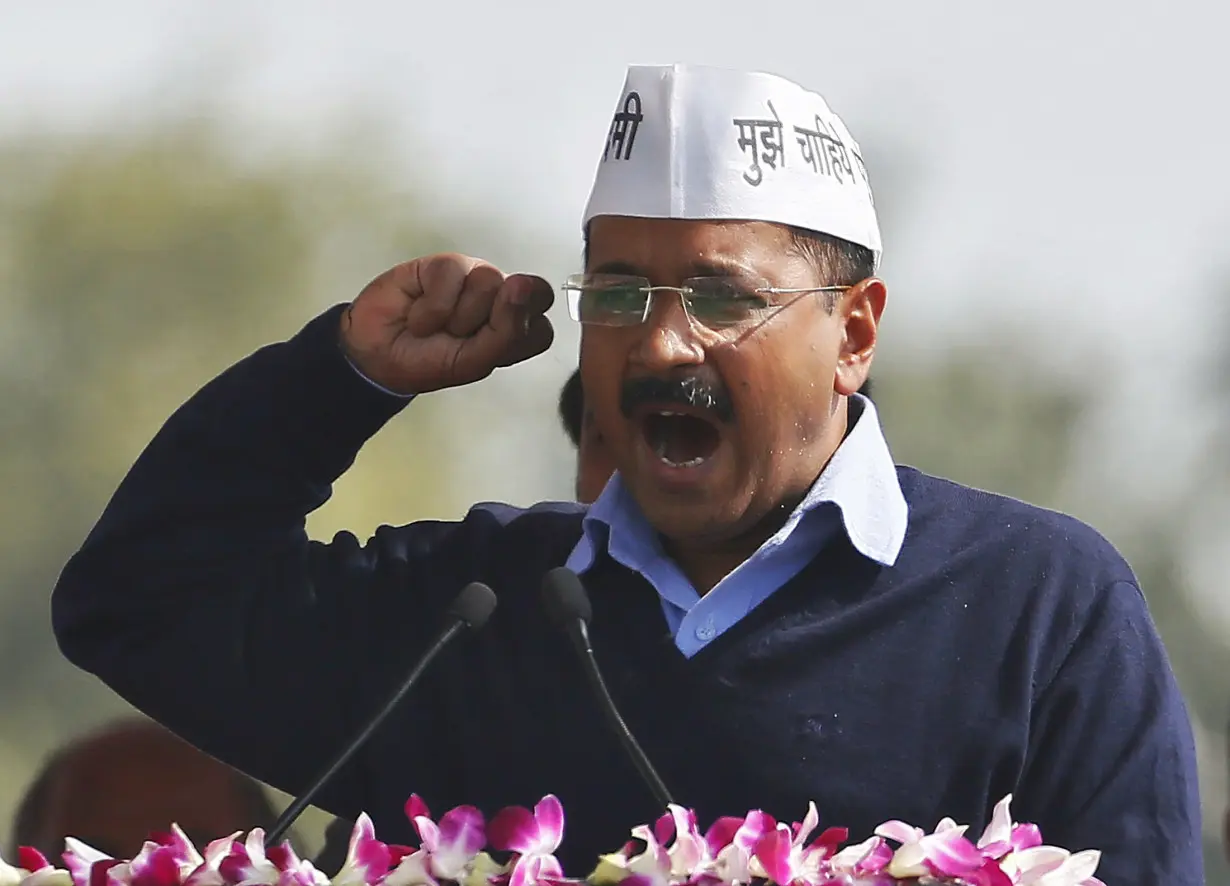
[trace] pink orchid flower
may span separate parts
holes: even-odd
[[[656,823],[654,828],[644,825],[637,826],[631,830],[632,841],[628,842],[619,852],[601,858],[598,866],[588,879],[593,886],[611,886],[616,883],[622,886],[671,886],[671,856],[663,844],[673,833],[673,820],[669,813]],[[644,849],[638,853],[638,844],[644,844]]]
[[[964,867],[958,863],[953,865],[953,872],[945,874],[943,882],[958,882],[965,886],[1014,886],[1012,879],[1005,873],[999,863],[993,859],[984,857],[977,867],[970,866]],[[938,869],[933,867],[933,873],[939,873]]]
[[[40,852],[28,847],[19,847],[18,852],[18,862],[16,866],[10,865],[0,857],[0,886],[72,886],[73,881],[68,871],[55,868]]]
[[[635,840],[639,840],[645,844],[645,849],[639,854],[628,859],[626,864],[627,878],[623,882],[623,886],[668,886],[672,882],[671,873],[672,862],[668,851],[649,827],[643,825],[632,829],[631,834]]]
[[[343,866],[331,881],[334,886],[366,886],[380,881],[389,873],[392,857],[389,847],[375,837],[374,823],[366,813],[361,813],[355,823],[349,843],[347,855]]]
[[[130,882],[130,874],[128,865],[74,838],[68,837],[65,841],[65,851],[62,856],[75,886],[127,886]]]
[[[708,842],[698,831],[695,812],[671,803],[669,812],[660,819],[655,827],[655,839],[663,845],[673,837],[673,844],[666,850],[670,863],[671,878],[687,880],[700,875],[708,870],[713,860]]]
[[[172,848],[147,841],[138,855],[127,864],[132,886],[179,886],[186,874],[182,871]]]
[[[1036,846],[1006,856],[1001,862],[1001,866],[1012,879],[1014,883],[1027,883],[1031,886],[1042,876],[1061,867],[1070,855],[1067,851],[1056,847],[1044,846]]]
[[[1003,865],[1006,873],[1010,875],[1014,886],[1105,886],[1094,875],[1100,860],[1100,852],[1094,850],[1072,853],[1058,847],[1038,846],[1023,850],[1008,857]]]
[[[151,835],[150,839],[145,842],[137,856],[127,863],[128,881],[134,886],[182,886],[204,863],[203,857],[178,825],[172,824],[170,831]],[[113,870],[114,874],[119,874],[119,870]]]
[[[406,814],[418,834],[421,849],[401,860],[393,886],[433,885],[439,880],[449,880],[463,883],[472,880],[484,881],[502,871],[482,849],[487,843],[487,822],[475,806],[459,806],[446,812],[439,822],[432,821],[432,813],[417,794],[412,794],[406,802]],[[563,811],[556,800],[562,830]]]
[[[219,862],[219,872],[225,882],[231,886],[276,886],[280,873],[275,865],[266,856],[264,845],[264,829],[257,828],[252,831],[244,841],[236,840],[231,844],[230,851]]]
[[[287,842],[265,850],[265,831],[258,827],[250,833],[245,841],[232,841],[230,852],[219,861],[218,872],[227,886],[327,886],[329,879],[307,861],[299,859]]]
[[[1010,795],[998,802],[977,844],[966,837],[967,828],[945,817],[931,834],[900,821],[884,822],[866,842],[840,849],[848,834],[843,828],[828,828],[812,839],[820,821],[814,802],[802,821],[788,826],[755,809],[741,818],[719,818],[702,836],[694,811],[674,805],[651,827],[644,824],[630,831],[635,840],[618,853],[603,857],[588,881],[591,886],[744,886],[761,879],[768,886],[896,886],[903,883],[973,886],[1106,886],[1094,876],[1101,854],[1092,850],[1074,853],[1044,844],[1037,826],[1012,820]],[[343,867],[332,881],[296,854],[288,842],[266,849],[261,829],[212,842],[200,853],[177,826],[150,838],[131,862],[114,859],[78,841],[68,838],[63,856],[67,870],[58,870],[36,851],[21,848],[17,867],[0,860],[0,886],[587,886],[583,881],[566,880],[555,854],[563,838],[564,814],[558,799],[548,794],[532,810],[506,807],[488,825],[477,808],[462,805],[435,822],[420,798],[412,796],[405,810],[420,838],[419,849],[385,844],[377,839],[371,819],[363,814],[357,819]],[[493,847],[513,854],[509,865],[500,866],[482,849],[489,836]]]
[[[926,834],[920,829],[895,820],[881,824],[874,834],[901,843],[885,870],[888,875],[901,879],[915,878],[938,874],[953,877],[960,877],[983,869],[984,856],[963,836],[968,826],[959,826],[951,818],[944,818],[932,834]]]
[[[864,878],[873,878],[868,882],[878,882],[874,878],[882,874],[892,859],[894,851],[882,836],[873,836],[861,843],[846,848],[834,854],[829,863],[831,871],[838,876],[843,876],[861,883]]]
[[[329,879],[308,860],[299,858],[287,840],[280,844],[266,849],[266,857],[279,871],[279,886],[327,886]],[[382,878],[387,871],[387,867],[378,875]]]
[[[752,870],[755,848],[765,834],[776,827],[776,820],[761,811],[752,811],[745,818],[727,817],[718,819],[702,837],[697,829],[695,811],[672,805],[668,812],[656,822],[654,827],[640,826],[632,830],[632,837],[644,844],[645,849],[636,855],[637,842],[630,843],[619,853],[604,857],[589,880],[601,884],[619,883],[623,886],[667,886],[684,882],[690,886],[717,886],[749,883],[764,873]]]
[[[541,799],[532,812],[524,807],[508,807],[498,813],[487,828],[492,848],[517,853],[508,886],[531,886],[542,881],[563,878],[562,869],[554,855],[562,840],[564,825],[563,809],[557,797],[549,794]]]
[[[430,870],[431,862],[430,853],[423,849],[406,853],[398,862],[396,866],[384,879],[383,886],[440,886]]]
[[[763,835],[756,847],[754,855],[768,878],[779,886],[800,883],[816,886],[829,879],[824,870],[825,862],[848,837],[848,830],[840,828],[829,828],[809,845],[807,840],[819,824],[818,810],[812,801],[803,822],[795,824],[794,829],[780,822],[773,830]]]
[[[725,884],[746,884],[761,873],[752,870],[756,848],[765,834],[773,832],[778,825],[774,818],[759,810],[753,810],[742,820],[731,817],[718,819],[705,834],[709,850],[714,859],[711,869],[712,874]]]
[[[985,856],[999,860],[1014,852],[1042,845],[1041,833],[1035,824],[1015,824],[1011,816],[1010,807],[1012,795],[1008,794],[994,808],[991,819],[976,845],[979,850]]]
[[[185,878],[183,886],[224,886],[225,882],[220,870],[222,862],[231,852],[236,842],[241,836],[243,832],[237,831],[227,837],[215,840],[209,843],[204,850],[202,863]]]
[[[719,853],[734,842],[741,829],[747,823],[747,818],[741,818],[733,816],[719,817],[709,828],[704,837],[710,857],[716,858]],[[767,828],[762,828],[762,832],[775,826],[775,822]],[[753,815],[765,815],[762,813],[749,813],[749,817]],[[751,847],[754,848],[754,840]]]

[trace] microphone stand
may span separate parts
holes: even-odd
[[[265,841],[266,848],[275,845],[286,833],[294,822],[311,803],[327,783],[337,775],[392,713],[441,651],[464,629],[478,629],[484,625],[494,610],[497,602],[494,592],[485,585],[476,582],[468,585],[455,598],[448,611],[449,619],[445,627],[383,706],[345,748],[325,768],[306,790],[291,803],[270,830]]]

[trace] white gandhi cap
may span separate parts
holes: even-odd
[[[583,231],[593,217],[604,215],[700,220],[748,220],[774,222],[840,238],[871,249],[878,265],[882,246],[873,198],[858,144],[821,96],[777,75],[733,71],[701,65],[630,66],[617,102],[582,225]]]

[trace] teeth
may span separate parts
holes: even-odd
[[[698,457],[682,462],[674,461],[666,456],[667,444],[666,439],[659,439],[654,446],[654,452],[661,462],[674,468],[692,468],[700,465],[707,461],[707,457]],[[652,414],[659,417],[686,417],[687,414],[669,410],[656,410]]]
[[[696,467],[704,463],[706,459],[702,457],[694,458],[685,462],[676,462],[666,458],[660,451],[658,454],[660,459],[663,463],[676,468],[689,468]]]
[[[707,458],[701,457],[694,458],[684,462],[677,462],[672,460],[666,456],[666,445],[665,441],[659,441],[654,448],[657,456],[663,463],[676,468],[686,468],[697,467],[705,462]]]
[[[706,459],[702,457],[698,457],[684,462],[674,462],[664,457],[660,456],[661,461],[672,467],[679,468],[689,468],[696,467],[704,463]]]

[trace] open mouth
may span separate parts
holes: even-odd
[[[703,417],[669,410],[656,410],[645,413],[641,420],[641,431],[650,450],[665,464],[675,468],[692,468],[700,466],[716,453],[721,441],[721,431],[715,423]]]

